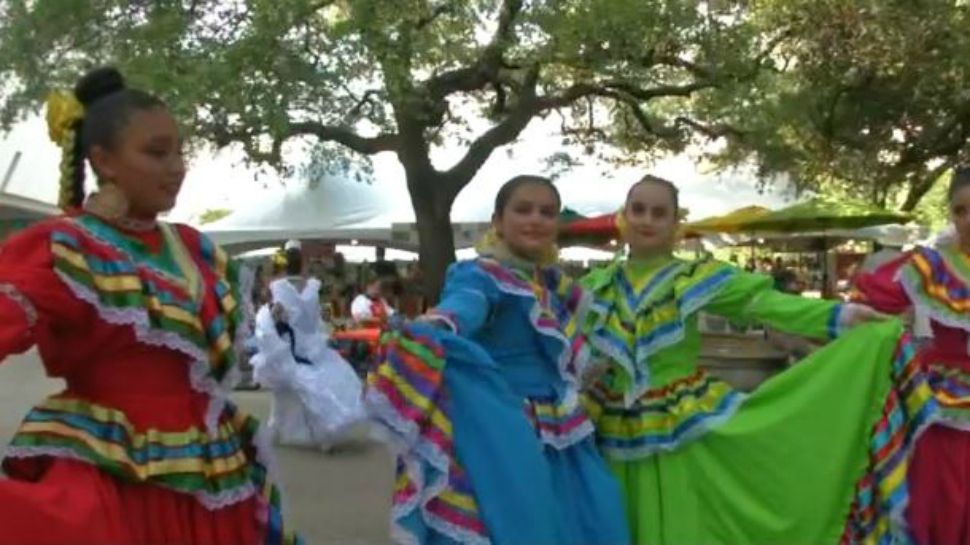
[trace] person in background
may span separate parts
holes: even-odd
[[[283,445],[321,448],[326,451],[347,437],[348,431],[365,417],[361,399],[362,384],[351,366],[335,351],[328,346],[328,338],[321,317],[319,280],[305,274],[305,261],[299,241],[290,241],[283,247],[287,257],[286,276],[275,280],[270,285],[271,303],[262,307],[256,315],[255,340],[257,352],[251,359],[256,381],[273,391],[273,396],[269,426],[277,440]]]
[[[380,327],[387,323],[388,319],[396,313],[389,304],[383,294],[383,283],[379,277],[374,277],[367,281],[363,292],[354,299],[351,306],[351,316],[360,325],[367,327]]]

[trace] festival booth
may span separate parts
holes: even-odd
[[[849,268],[861,255],[847,253],[844,260],[830,255],[833,250],[851,241],[870,241],[882,237],[893,224],[899,229],[909,229],[902,225],[910,220],[908,215],[886,210],[860,202],[812,199],[776,211],[754,208],[741,209],[726,215],[688,224],[686,230],[702,237],[714,233],[728,233],[738,238],[737,246],[767,247],[777,252],[808,253],[817,254],[823,286],[829,286],[831,278],[837,278],[840,270]],[[748,340],[722,320],[705,316],[703,320],[704,338],[702,358],[712,371],[744,388],[753,386],[783,367],[788,356],[778,348],[811,350],[814,346],[801,340],[771,332],[752,332]],[[823,295],[832,295],[834,290],[823,290]],[[918,230],[911,230],[913,238],[918,236]],[[771,339],[771,344],[762,342],[764,338]]]

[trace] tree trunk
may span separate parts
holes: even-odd
[[[918,181],[909,183],[908,186],[905,199],[901,207],[901,212],[912,212],[918,205],[921,200],[932,188],[935,181],[938,176],[931,175]]]
[[[432,174],[415,174],[407,173],[413,209],[415,213],[419,242],[419,264],[422,275],[422,290],[429,305],[437,302],[443,286],[446,269],[455,259],[454,237],[450,215],[454,197],[450,195],[445,181]],[[421,176],[421,180],[411,180],[412,175]]]

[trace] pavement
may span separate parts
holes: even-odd
[[[314,450],[277,447],[276,454],[281,474],[287,518],[310,545],[383,545],[388,543],[388,516],[393,475],[392,459],[384,447],[366,440],[364,430],[358,430],[357,439],[328,454]],[[46,378],[38,357],[32,352],[25,355],[12,357],[0,362],[0,454],[29,408],[45,396],[60,390],[64,386],[61,381]],[[270,394],[264,391],[238,392],[233,396],[239,406],[265,420],[269,412]]]

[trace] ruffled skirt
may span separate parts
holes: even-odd
[[[703,374],[646,395],[635,407],[623,408],[621,400],[595,394],[590,403],[600,442],[623,489],[626,510],[635,543],[646,545],[715,545],[762,544],[813,545],[843,543],[904,543],[909,539],[903,517],[908,498],[906,475],[916,438],[936,416],[935,400],[910,342],[901,340],[897,322],[861,327],[769,380],[746,398]]]

